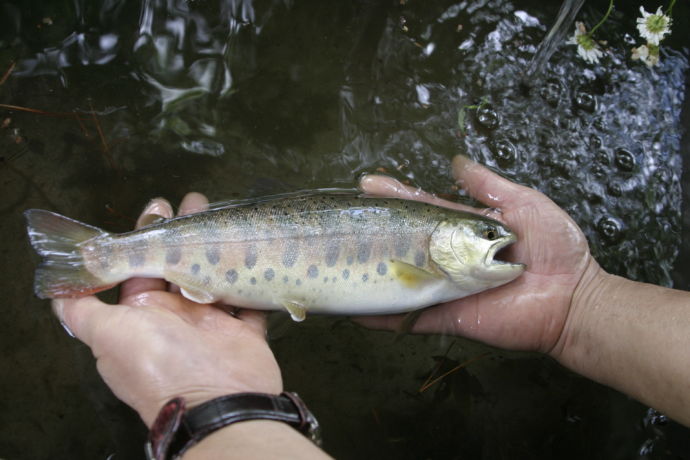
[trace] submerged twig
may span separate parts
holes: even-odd
[[[101,146],[103,155],[111,168],[112,169],[117,169],[110,152],[109,146],[106,140],[102,130],[101,125],[98,119],[91,103],[90,104],[91,112],[92,120],[93,120],[101,142]]]
[[[7,70],[0,79],[0,85],[4,84],[5,82],[9,77],[13,71],[16,65],[16,61],[12,61],[8,69]]]
[[[489,356],[492,352],[486,352],[462,363],[452,369],[448,371],[436,378],[430,381],[429,380],[435,371],[433,372],[424,384],[419,388],[419,394],[425,391],[432,386],[437,383],[444,378],[453,373],[465,367],[474,362]]]

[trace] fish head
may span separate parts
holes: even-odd
[[[476,292],[501,285],[511,281],[524,272],[525,264],[513,263],[496,259],[496,254],[502,249],[517,241],[516,235],[505,225],[500,222],[483,216],[466,213],[459,214],[441,221],[432,235],[430,243],[430,256],[439,268],[464,290]]]

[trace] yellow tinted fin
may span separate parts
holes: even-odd
[[[426,283],[436,281],[442,278],[442,275],[433,273],[420,268],[398,260],[391,260],[391,270],[393,275],[405,286],[409,288],[413,288],[418,287]]]
[[[305,306],[299,303],[292,301],[286,301],[282,304],[289,313],[294,321],[299,322],[303,321],[306,317],[306,313],[307,311]]]
[[[205,304],[214,302],[218,300],[214,295],[206,290],[206,287],[200,279],[194,276],[175,272],[166,271],[164,274],[165,279],[170,282],[176,284],[180,287],[182,295],[186,298],[195,302]]]

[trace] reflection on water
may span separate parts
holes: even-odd
[[[8,265],[28,258],[18,211],[45,206],[116,231],[129,228],[138,209],[152,196],[163,195],[175,200],[190,189],[204,191],[213,200],[315,187],[351,186],[358,172],[381,170],[435,192],[457,195],[447,171],[453,154],[463,152],[518,181],[543,191],[568,210],[586,232],[595,255],[608,270],[636,279],[668,285],[679,245],[681,192],[680,115],[688,57],[678,50],[690,43],[671,39],[658,69],[631,62],[625,34],[634,32],[635,5],[621,5],[621,15],[601,29],[608,46],[601,66],[584,65],[572,47],[558,46],[537,80],[520,83],[558,8],[531,1],[373,1],[127,0],[0,1],[0,76],[14,63],[10,77],[0,86],[0,102],[39,110],[43,112],[0,111],[1,130],[4,251]],[[454,452],[473,457],[581,458],[595,454],[608,458],[630,458],[644,443],[651,459],[659,433],[635,429],[646,409],[531,355],[496,354],[421,396],[415,392],[450,339],[409,337],[392,344],[388,335],[363,331],[331,319],[315,319],[297,329],[288,326],[274,343],[289,385],[302,393],[326,426],[326,444],[337,456],[416,458],[433,453],[434,458],[451,458]],[[28,298],[32,266],[28,260],[21,274],[26,280],[2,289],[16,305],[8,314],[20,325],[3,336],[3,348],[18,370],[6,392],[8,402],[26,400],[25,381],[42,381],[42,405],[3,407],[0,423],[11,422],[13,438],[0,440],[0,447],[19,458],[37,432],[54,434],[52,458],[69,458],[75,452],[140,452],[131,439],[141,435],[141,426],[122,423],[129,417],[100,391],[89,356],[81,349],[76,369],[72,345],[55,326],[44,304]],[[445,364],[483,353],[486,348],[460,340]],[[592,25],[607,5],[587,5],[579,16]],[[84,417],[101,427],[79,448]],[[680,24],[688,6],[678,3],[675,12]],[[48,456],[38,445],[31,459]],[[67,412],[64,401],[71,400],[76,409]]]

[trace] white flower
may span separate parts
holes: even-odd
[[[646,64],[650,68],[658,64],[659,60],[659,47],[654,45],[648,44],[650,46],[642,45],[637,48],[632,48],[632,52],[631,59],[636,60],[640,60]]]
[[[592,37],[586,32],[586,28],[582,22],[576,22],[576,26],[574,34],[566,43],[578,46],[578,54],[586,61],[592,63],[598,63],[600,58],[603,54]]]
[[[666,34],[670,33],[670,29],[672,21],[670,17],[662,13],[661,7],[658,8],[655,14],[652,14],[645,11],[644,7],[640,6],[640,10],[642,17],[637,19],[637,28],[642,38],[646,39],[649,44],[657,46]]]

